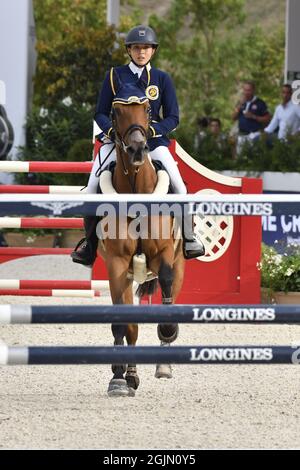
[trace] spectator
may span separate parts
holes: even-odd
[[[216,118],[210,118],[208,127],[209,131],[213,136],[218,137],[221,135],[221,123],[220,119]]]
[[[201,146],[201,142],[204,140],[207,135],[207,131],[209,123],[209,119],[206,117],[202,117],[197,119],[198,130],[195,136],[194,143],[194,147],[195,151],[199,151]]]
[[[281,91],[282,103],[277,106],[273,117],[271,121],[268,126],[264,130],[264,132],[270,135],[275,133],[278,128],[277,138],[281,140],[285,140],[288,135],[294,135],[300,131],[300,106],[292,102],[292,98],[293,90],[290,84],[284,84]]]
[[[228,139],[226,135],[222,131],[222,127],[221,120],[218,118],[210,118],[209,120],[208,131],[211,137],[213,138],[219,149],[222,149],[227,142]]]
[[[245,142],[251,142],[256,140],[259,138],[260,134],[264,127],[270,120],[271,116],[267,108],[266,103],[255,95],[255,84],[251,81],[247,81],[243,83],[242,98],[237,105],[232,115],[234,121],[238,120],[237,154],[239,155],[241,148]]]

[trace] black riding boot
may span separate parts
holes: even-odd
[[[189,214],[184,216],[183,221],[183,252],[185,259],[190,259],[199,257],[205,255],[205,248],[202,242],[196,238],[194,232],[194,228],[193,215]]]
[[[96,231],[97,224],[100,218],[96,216],[85,216],[84,219],[84,226],[86,237],[79,241],[79,242],[71,254],[72,261],[86,266],[92,266],[96,258],[97,253],[98,239]]]

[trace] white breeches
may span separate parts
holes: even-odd
[[[176,163],[168,148],[164,146],[160,146],[150,152],[150,156],[152,160],[157,160],[161,161],[169,175],[175,193],[182,194],[186,194],[187,190],[179,171]],[[99,160],[99,156],[97,155],[94,161],[92,169],[86,190],[86,193],[90,193],[93,194],[97,193],[97,190],[99,182],[99,178],[96,173],[100,165]],[[114,144],[106,144],[101,147],[100,151],[100,155],[101,163],[103,163],[105,159],[112,149]],[[104,164],[105,167],[111,163],[111,162],[116,160],[116,150],[114,149],[111,153],[107,159]]]

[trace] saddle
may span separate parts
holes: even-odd
[[[174,189],[167,171],[162,162],[158,160],[152,161],[152,162],[158,177],[158,182],[154,192],[164,194],[174,194]],[[99,181],[99,193],[106,194],[116,193],[116,192],[112,184],[113,176],[116,165],[115,160],[108,165],[100,172]]]
[[[150,281],[157,278],[157,275],[150,271],[147,266],[146,258],[144,253],[134,255],[133,260],[133,267],[129,271],[127,275],[128,279],[132,279],[140,284]],[[157,174],[158,181],[155,189],[153,193],[163,194],[174,193],[170,178],[164,166],[161,161],[151,161]],[[116,166],[116,162],[112,162],[101,171],[99,178],[99,192],[103,194],[108,194],[117,193],[112,183],[113,175]],[[173,234],[177,233],[178,229],[175,217],[173,220]],[[174,236],[174,248],[176,251],[179,241],[178,236]],[[102,243],[103,250],[105,251],[105,246],[103,242]]]

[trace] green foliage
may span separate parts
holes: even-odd
[[[92,142],[93,118],[98,93],[107,70],[112,66],[124,63],[127,57],[121,35],[113,28],[106,25],[106,0],[34,0],[34,11],[36,23],[38,60],[34,86],[34,106],[27,118],[26,130],[27,143],[25,148],[20,148],[19,158],[30,161],[77,161],[92,159]],[[16,181],[23,184],[58,184],[85,185],[88,175],[82,174],[41,174],[17,174]],[[121,16],[120,31],[126,31],[134,25],[133,15]],[[132,6],[132,15],[137,14],[134,0],[123,0],[122,4]]]
[[[274,140],[272,148],[268,147],[263,139],[252,144],[245,144],[243,148],[242,152],[235,165],[235,169],[249,170],[253,170],[261,172],[266,171],[291,172],[300,172],[300,161],[299,157],[300,149],[300,139],[292,136],[286,141]]]
[[[92,121],[93,115],[90,105],[78,106],[68,103],[59,102],[56,108],[48,110],[44,108],[34,108],[31,114],[28,116],[26,128],[27,138],[27,146],[20,148],[20,159],[28,161],[62,161],[75,159],[73,161],[91,160]],[[84,185],[87,180],[87,175],[83,174],[62,174],[41,173],[33,175],[29,175],[30,180],[36,184],[59,184]],[[19,173],[16,176],[17,181],[22,184],[28,184],[28,175]]]
[[[238,158],[235,157],[235,141],[225,135],[221,142],[217,140],[209,134],[201,140],[201,143],[196,150],[188,139],[184,140],[184,135],[177,133],[177,137],[185,149],[189,148],[189,152],[197,161],[213,170],[241,170],[260,173],[265,171],[284,172],[300,172],[300,161],[299,157],[300,151],[300,139],[296,137],[290,136],[287,141],[274,140],[271,147],[267,145],[264,136],[259,140],[252,143],[245,143]]]
[[[35,0],[34,7],[37,31],[37,50],[38,54],[37,71],[34,83],[34,103],[38,106],[55,107],[57,102],[69,95],[76,104],[86,103],[95,106],[98,91],[104,78],[105,73],[111,66],[123,64],[128,59],[123,43],[123,39],[117,31],[106,24],[106,0]],[[122,16],[119,31],[126,31],[134,25],[134,19],[130,16]],[[134,4],[133,0],[122,1],[128,6]],[[136,17],[136,8],[132,12]]]
[[[112,28],[102,28],[98,31],[86,28],[71,30],[65,38],[56,40],[49,44],[43,41],[39,41],[37,47],[39,56],[37,72],[35,79],[35,103],[50,108],[56,107],[57,102],[69,96],[76,105],[87,103],[95,107],[98,91],[107,70],[112,66],[124,62],[125,58],[124,49],[114,47],[117,41],[116,35]]]
[[[266,101],[272,112],[278,102],[283,74],[284,52],[284,31],[279,28],[269,35],[257,27],[245,28],[245,0],[172,0],[168,13],[165,17],[150,16],[149,24],[156,29],[161,44],[153,63],[170,73],[175,83],[180,106],[181,122],[174,136],[192,156],[210,168],[218,170],[229,169],[241,169],[259,171],[300,171],[299,155],[300,145],[297,139],[290,139],[288,143],[276,142],[271,150],[262,141],[245,147],[239,159],[234,160],[234,143],[225,139],[221,146],[209,135],[196,151],[194,147],[197,117],[204,116],[217,117],[222,120],[223,130],[229,130],[232,125],[231,114],[238,97],[241,80],[254,79],[257,85],[257,94]],[[135,0],[124,1],[130,14],[122,17],[119,32],[106,26],[106,0],[34,0],[37,33],[38,65],[35,81],[35,106],[27,121],[27,147],[21,150],[22,158],[28,160],[90,159],[90,145],[81,139],[90,139],[92,132],[92,121],[98,92],[106,70],[113,65],[124,63],[127,59],[120,32],[125,32],[141,21],[143,12],[138,10],[140,3]],[[86,175],[38,174],[35,181],[41,184],[82,184],[86,183]],[[21,182],[26,183],[28,177],[20,174],[16,177]],[[48,116],[40,116],[40,107],[47,108]],[[71,99],[71,106],[63,105],[62,100]]]
[[[283,76],[284,48],[284,32],[280,29],[270,36],[266,34],[257,27],[245,31],[241,28],[245,21],[244,0],[230,0],[225,2],[220,0],[173,0],[168,14],[162,18],[152,15],[149,22],[157,31],[161,45],[155,63],[169,72],[175,82],[181,111],[181,123],[177,135],[189,142],[187,150],[191,151],[192,144],[196,129],[196,118],[203,116],[213,116],[222,119],[223,128],[228,130],[232,125],[231,115],[237,99],[241,82],[246,79],[256,80],[258,95],[265,100],[272,110],[279,100],[279,86]]]
[[[33,0],[34,6],[34,13],[36,25],[37,39],[49,43],[55,38],[65,39],[71,30],[75,31],[84,28],[86,29],[101,30],[106,27],[106,10],[107,0]],[[126,31],[133,23],[133,15],[137,15],[137,10],[134,9],[131,16],[121,16],[121,22],[120,29]],[[137,3],[133,0],[121,0],[121,5],[133,6]]]
[[[270,35],[266,35],[259,27],[255,27],[250,30],[248,34],[243,35],[236,53],[242,58],[240,70],[236,78],[236,88],[239,81],[246,79],[251,79],[256,83],[257,93],[260,97],[264,99],[272,112],[280,99],[280,87],[283,83],[284,65],[285,31],[280,27]]]
[[[75,141],[73,145],[68,152],[66,156],[66,161],[74,162],[92,160],[93,156],[93,144],[91,139],[81,139],[76,141]],[[60,177],[63,181],[61,184],[68,185],[68,184],[73,185],[82,185],[87,178],[87,174],[63,174],[65,175],[60,174],[57,180],[57,184],[59,184]]]
[[[96,29],[105,26],[106,13],[105,9],[107,0],[34,0],[34,13],[38,39],[51,42],[53,38],[59,37],[64,38],[72,28],[79,28],[83,27]]]
[[[191,155],[200,163],[214,170],[225,170],[234,169],[237,161],[233,160],[234,149],[234,145],[229,138],[225,135],[221,135],[221,137],[217,138],[209,133],[201,139],[200,143],[197,149],[193,148]]]
[[[281,291],[288,292],[300,292],[300,247],[296,245],[287,245],[285,254],[279,254],[274,248],[263,245],[262,249],[261,272],[261,286],[267,288],[272,292]]]

